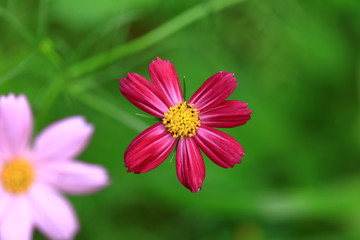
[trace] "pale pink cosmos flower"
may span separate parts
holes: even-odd
[[[158,58],[148,66],[152,82],[135,73],[128,73],[126,78],[120,78],[120,91],[129,101],[142,110],[158,118],[160,122],[148,128],[133,140],[127,149],[124,156],[128,172],[141,173],[154,169],[165,160],[176,146],[176,169],[178,178],[182,184],[193,192],[197,192],[201,189],[205,174],[205,166],[200,149],[216,164],[225,168],[230,168],[241,162],[244,152],[240,144],[231,136],[213,128],[231,128],[245,124],[250,118],[251,111],[247,107],[247,103],[234,100],[226,100],[235,89],[237,84],[234,74],[223,71],[217,73],[208,79],[194,94],[187,103],[184,99],[177,74],[174,67],[170,61]]]
[[[44,129],[32,144],[31,140],[33,116],[27,98],[23,95],[15,96],[11,94],[7,96],[0,96],[0,239],[9,240],[20,240],[31,239],[33,229],[37,228],[46,236],[51,239],[73,239],[78,229],[78,221],[73,208],[61,193],[82,194],[93,192],[107,185],[108,177],[105,169],[96,165],[79,162],[74,159],[86,146],[93,131],[93,126],[85,122],[83,118],[78,116],[72,117],[57,122]]]

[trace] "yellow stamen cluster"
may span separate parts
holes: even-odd
[[[189,104],[185,101],[178,104],[169,108],[168,112],[164,114],[163,123],[169,132],[172,133],[174,138],[187,136],[192,137],[196,134],[196,130],[200,127],[200,118],[198,117],[199,111],[193,108],[193,104]]]
[[[5,164],[2,170],[1,177],[1,181],[4,189],[13,194],[18,194],[26,192],[32,184],[34,180],[35,175],[33,166],[27,161],[23,159],[19,158],[20,159],[15,159]]]

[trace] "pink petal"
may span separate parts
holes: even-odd
[[[35,142],[34,149],[34,158],[38,161],[49,161],[58,160],[71,159],[78,155],[86,146],[90,138],[93,131],[93,126],[85,122],[84,118],[77,116],[64,119],[54,123],[43,130],[37,138]]]
[[[226,100],[235,89],[237,85],[236,78],[233,77],[234,74],[223,71],[217,73],[204,82],[202,86],[196,91],[189,101],[190,104],[194,104],[194,108],[199,110],[201,112],[215,107],[219,104]]]
[[[241,162],[241,158],[245,155],[243,149],[239,143],[231,136],[225,133],[215,129],[205,126],[203,126],[198,129],[197,133],[194,137],[197,143],[200,147],[203,152],[215,163],[220,166],[226,168],[231,168],[236,164]]]
[[[122,78],[118,81],[120,81],[120,90],[123,95],[132,103],[139,108],[148,113],[159,118],[163,118],[163,114],[167,111],[170,104],[166,99],[166,98],[159,93],[153,83],[152,83],[143,77],[135,73],[128,73],[126,78]]]
[[[8,209],[9,205],[10,206],[12,198],[12,196],[3,189],[1,185],[0,187],[0,222],[1,222]]]
[[[106,186],[109,182],[108,176],[106,171],[103,167],[93,164],[86,164],[81,162],[71,161],[53,161],[46,164],[40,164],[37,170],[37,175],[39,179],[50,184],[67,193],[74,194],[84,194],[93,192],[98,190]]]
[[[181,139],[180,139],[178,144],[176,156],[176,169],[178,178],[182,184],[193,192],[197,192],[201,189],[203,181],[205,177],[205,167],[203,159],[200,151],[195,141],[192,137],[186,137]]]
[[[13,156],[11,152],[10,151],[9,147],[7,146],[8,142],[5,140],[4,131],[2,130],[1,109],[0,107],[0,169],[5,162],[10,160]],[[0,100],[1,102],[1,98],[0,96]]]
[[[127,172],[141,173],[149,171],[155,168],[165,160],[171,152],[174,147],[176,142],[176,138],[173,138],[171,134],[165,129],[164,125],[160,122],[150,127],[144,131],[134,139],[128,147],[124,155],[125,161],[125,165],[128,169]]]
[[[33,222],[33,218],[31,208],[28,201],[26,197],[21,196],[13,197],[11,202],[8,206],[6,212],[1,220],[0,229],[0,239],[9,240],[24,240],[32,238]]]
[[[23,153],[28,147],[32,132],[32,115],[31,108],[26,97],[23,95],[16,96],[12,94],[0,97],[0,142],[1,140],[0,149],[1,153],[7,156],[11,156],[22,155]]]
[[[59,195],[57,192],[45,185],[35,184],[31,190],[29,198],[31,199],[32,205],[34,210],[35,224],[39,227],[40,231],[44,233],[48,238],[53,239],[72,239],[75,235],[78,230],[78,224],[76,216],[74,211],[72,207],[66,199]]]
[[[1,132],[0,134],[0,167],[2,167],[2,166],[5,162],[10,160],[12,158],[12,154],[10,153],[8,148],[7,145],[1,143],[5,143],[5,140],[3,140]]]
[[[222,128],[230,128],[242,125],[246,123],[250,119],[250,115],[252,112],[250,109],[246,108],[248,104],[246,103],[234,100],[228,100],[230,101],[225,101],[217,106],[199,114],[199,116],[201,119],[201,124],[211,127]]]
[[[156,87],[165,95],[167,99],[169,99],[172,104],[167,106],[169,107],[176,105],[180,102],[184,102],[182,92],[177,74],[175,68],[171,62],[167,60],[163,60],[157,56],[157,59],[153,61],[149,66],[149,70],[150,76]]]

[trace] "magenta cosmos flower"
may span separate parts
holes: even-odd
[[[250,118],[251,110],[247,109],[247,103],[233,100],[226,100],[236,87],[237,83],[233,73],[223,71],[217,73],[208,79],[195,93],[187,103],[184,99],[178,77],[172,62],[158,58],[148,66],[152,82],[135,73],[128,73],[126,78],[120,78],[120,91],[129,101],[142,110],[158,118],[160,122],[148,128],[135,138],[128,147],[124,155],[125,159],[125,165],[128,169],[128,172],[141,173],[154,169],[168,157],[172,150],[176,147],[176,169],[178,178],[182,184],[193,192],[197,192],[201,189],[205,174],[205,166],[200,149],[216,164],[225,168],[230,168],[241,162],[244,152],[240,144],[231,136],[213,128],[230,128],[245,124]]]
[[[31,239],[33,227],[36,227],[50,239],[72,239],[78,229],[78,222],[74,211],[70,204],[60,193],[83,194],[95,191],[107,185],[108,179],[105,169],[96,165],[82,163],[73,159],[85,148],[94,128],[81,117],[71,117],[60,121],[53,124],[40,133],[33,145],[29,144],[32,131],[32,113],[26,97],[22,95],[17,97],[11,94],[7,96],[0,96],[0,222],[0,239],[9,240],[16,240]]]

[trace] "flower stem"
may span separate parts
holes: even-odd
[[[358,107],[357,114],[357,119],[354,133],[356,134],[355,137],[359,146],[360,146],[360,137],[359,133],[360,129],[360,51],[357,55],[357,70],[356,75],[357,93],[357,103]]]
[[[40,37],[41,36],[44,34],[46,25],[48,9],[48,4],[49,6],[48,0],[40,0],[39,7],[38,19],[37,26],[37,33]]]
[[[8,22],[18,34],[22,37],[29,43],[33,42],[33,38],[29,31],[25,28],[23,24],[11,13],[8,10],[1,7],[0,8],[0,18],[2,18]],[[13,8],[13,3],[11,3],[12,7],[8,7],[10,8]]]

